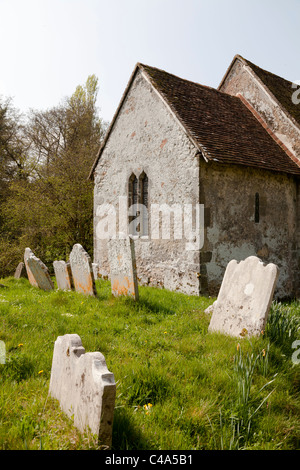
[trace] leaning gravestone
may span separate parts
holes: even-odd
[[[38,285],[34,277],[28,264],[28,259],[31,255],[35,255],[34,254],[30,248],[26,248],[25,250],[24,257],[24,261],[27,273],[27,276],[29,281],[32,286],[37,287],[38,287]]]
[[[26,271],[25,264],[22,262],[21,261],[18,265],[14,274],[14,278],[17,279],[19,279],[23,277],[27,277],[26,275]]]
[[[65,290],[72,290],[72,276],[70,264],[62,260],[55,260],[53,263],[54,270],[58,289]]]
[[[38,258],[34,254],[29,248],[26,248],[24,258],[29,280],[31,284],[45,291],[49,291],[54,289],[54,285],[49,274],[48,269],[44,263]]]
[[[136,301],[139,298],[137,276],[136,269],[136,263],[134,243],[133,239],[129,236],[124,238],[108,239],[108,249],[110,269],[110,273],[112,294],[115,296],[119,296],[124,295],[133,297]]]
[[[81,432],[85,432],[89,428],[92,433],[99,436],[100,444],[108,448],[111,446],[114,408],[115,403],[116,387],[114,376],[107,368],[106,362],[104,356],[99,352],[86,353],[80,338],[77,334],[67,334],[63,336],[59,336],[55,342],[52,365],[49,389],[49,394],[54,398],[59,400],[61,408],[69,417],[74,416],[74,424]]]
[[[258,335],[264,330],[271,304],[279,273],[279,269],[276,265],[271,263],[266,265],[258,257],[251,256],[240,262],[234,260],[230,261],[227,266],[217,300],[213,305],[213,311],[209,327],[209,332],[217,331],[237,337]]]
[[[96,290],[91,260],[90,256],[88,254],[80,244],[75,244],[70,254],[70,263],[74,285],[76,291],[82,293],[86,295],[96,296]]]

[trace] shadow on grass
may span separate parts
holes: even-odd
[[[141,430],[141,429],[134,425],[132,421],[129,410],[122,408],[115,408],[114,418],[112,438],[112,450],[150,450],[151,446],[150,442],[146,439]]]
[[[158,314],[169,315],[173,315],[176,313],[176,309],[172,308],[168,308],[158,301],[154,299],[145,298],[141,297],[137,305],[138,306],[142,307],[143,310],[153,313]]]

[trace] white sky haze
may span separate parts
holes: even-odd
[[[261,67],[292,81],[300,80],[299,42],[300,36],[300,0],[127,0],[0,0],[0,39],[1,47],[0,96],[12,96],[14,105],[25,113],[29,108],[44,109],[57,105],[66,96],[71,96],[78,84],[84,84],[89,74],[95,74],[99,79],[98,104],[101,116],[106,120],[111,120],[136,63],[141,62],[164,70],[190,80],[214,87],[218,86],[234,55],[238,53]]]

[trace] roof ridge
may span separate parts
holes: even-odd
[[[144,64],[138,62],[137,65],[138,66],[144,69],[144,70],[147,74],[147,68],[160,72],[161,72],[171,77],[173,77],[187,83],[191,84],[214,91],[214,92],[226,95],[231,97],[236,98],[236,97],[225,92],[217,89],[208,85],[205,85],[199,82],[183,78],[175,74],[168,72],[163,69],[162,69]]]
[[[211,150],[210,145],[207,145],[207,132],[217,132],[211,129],[211,113],[216,113],[211,108],[205,118],[204,129],[202,126],[202,137],[197,135],[198,125],[196,116],[192,114],[197,110],[197,98],[203,99],[207,101],[207,96],[203,96],[203,92],[213,93],[217,99],[222,97],[222,101],[216,101],[218,109],[223,113],[223,127],[225,114],[224,109],[228,111],[234,108],[236,113],[241,113],[238,110],[240,106],[254,118],[258,125],[262,130],[267,131],[259,120],[257,120],[251,111],[239,97],[186,79],[180,77],[160,69],[142,64],[139,64],[140,69],[144,72],[152,84],[157,90],[176,117],[183,126],[191,139],[202,153],[209,160],[215,160],[215,153],[219,151],[220,142],[216,134],[214,139],[215,150]],[[300,168],[294,160],[288,153],[287,148],[280,145],[281,141],[277,140],[268,131],[266,134],[278,149],[285,157],[279,165],[278,170],[290,172],[299,174]],[[228,117],[230,116],[229,121],[225,118],[232,133],[233,127],[233,118],[232,111],[230,111]],[[258,154],[253,158],[258,162],[256,164],[263,166],[266,162],[259,161]],[[225,135],[221,136],[224,129],[218,131],[219,138],[223,139]],[[271,169],[277,169],[270,163],[266,165]],[[185,104],[182,105],[181,100],[186,98]]]
[[[150,66],[137,62],[112,121],[103,141],[90,173],[91,177],[114,126],[134,80],[138,73],[147,81],[160,98],[186,134],[190,141],[201,154],[206,161],[217,161],[221,163],[236,164],[262,168],[268,170],[300,175],[300,167],[293,161],[282,147],[271,136],[239,97],[193,81],[182,78],[158,68]]]
[[[240,57],[251,67],[255,66],[254,67],[259,69],[263,72],[268,74],[273,75],[273,76],[285,81],[286,82],[290,84],[293,84],[293,82],[283,77],[282,76],[269,71],[267,69],[263,69],[263,68],[255,64],[247,59],[246,59],[241,56]]]

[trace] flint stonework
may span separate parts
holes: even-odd
[[[94,434],[98,435],[100,444],[107,448],[111,447],[114,408],[116,391],[116,386],[113,373],[108,370],[104,356],[99,352],[94,352],[86,353],[80,338],[77,334],[67,334],[63,336],[59,336],[55,342],[52,365],[49,389],[49,394],[60,402],[61,409],[70,417],[74,415],[74,425],[82,432],[89,430]]]
[[[110,274],[112,294],[115,296],[119,296],[123,295],[132,297],[137,301],[139,297],[138,288],[134,242],[130,236],[125,238],[115,239],[110,239],[108,242],[108,248],[110,268]]]
[[[80,244],[75,244],[70,254],[70,263],[74,285],[74,287],[77,292],[92,296],[96,296],[96,290],[93,271],[92,268],[91,258],[88,254]]]
[[[48,269],[44,263],[38,258],[34,254],[29,248],[26,248],[25,251],[24,259],[29,281],[34,286],[46,291],[50,291],[54,289],[54,285],[49,274]]]
[[[72,290],[72,275],[71,270],[70,263],[66,263],[65,261],[61,260],[57,261],[57,260],[53,262],[53,263],[57,284],[58,289],[65,290]]]
[[[271,304],[279,273],[278,267],[274,264],[264,264],[258,257],[251,256],[242,261],[231,260],[227,266],[219,294],[217,300],[213,305],[213,311],[209,327],[209,331],[213,332],[217,331],[237,337],[250,336],[257,336],[264,330]]]

